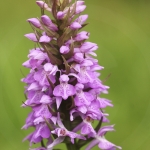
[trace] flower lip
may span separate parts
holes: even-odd
[[[61,20],[61,18],[62,20],[64,16],[64,12],[60,11],[57,13],[57,18]]]

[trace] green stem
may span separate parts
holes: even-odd
[[[45,147],[44,141],[42,140],[41,142],[41,146],[44,147]]]
[[[75,144],[70,143],[66,143],[67,150],[79,150],[76,146]]]

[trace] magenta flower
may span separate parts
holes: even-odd
[[[73,96],[75,94],[75,90],[74,86],[73,86],[70,84],[68,84],[69,78],[68,76],[64,74],[65,75],[61,75],[59,79],[60,80],[60,84],[55,87],[53,93],[54,96],[62,97],[65,101],[69,96]]]
[[[57,135],[59,137],[55,139],[52,143],[48,145],[48,148],[52,148],[56,145],[62,142],[62,140],[63,142],[66,136],[70,137],[72,144],[74,144],[74,139],[76,138],[85,140],[86,138],[85,137],[75,133],[75,132],[68,131],[62,123],[60,117],[59,112],[58,114],[57,123],[59,127],[52,131],[50,132]]]
[[[95,134],[95,140],[94,140],[87,146],[86,150],[91,150],[92,148],[93,147],[98,144],[98,147],[103,150],[116,150],[116,148],[121,149],[123,149],[119,146],[116,146],[116,145],[106,140],[104,136],[105,135],[107,131],[114,131],[113,126],[114,125],[110,126],[105,126],[100,129],[97,134],[96,136]]]
[[[84,1],[78,0],[74,3],[70,0],[48,0],[44,1],[35,1],[41,10],[41,16],[37,18],[31,18],[27,20],[30,24],[33,30],[33,33],[29,33],[24,36],[34,43],[35,48],[30,50],[28,56],[28,60],[23,63],[23,66],[30,69],[30,73],[20,81],[26,83],[25,90],[26,100],[22,105],[22,107],[30,107],[31,111],[28,116],[22,129],[27,129],[32,126],[35,130],[23,139],[29,141],[31,147],[32,144],[41,143],[41,146],[36,148],[30,148],[30,150],[50,150],[55,149],[55,145],[62,143],[62,142],[66,144],[68,150],[79,150],[84,145],[88,144],[86,150],[90,150],[96,145],[103,150],[115,150],[116,148],[120,149],[122,148],[106,140],[105,137],[106,132],[114,130],[112,126],[107,126],[101,127],[103,122],[110,122],[107,118],[108,114],[103,111],[107,106],[114,107],[110,100],[101,97],[102,93],[107,94],[109,87],[103,84],[103,82],[99,79],[100,73],[98,72],[104,68],[98,64],[98,60],[92,56],[97,56],[95,52],[98,48],[97,44],[88,41],[90,33],[86,31],[80,31],[83,27],[87,25],[86,22],[88,15],[80,15],[85,10],[86,6]],[[99,122],[95,129],[92,124],[94,120]],[[46,15],[50,13],[52,14],[50,16]],[[48,13],[44,12],[48,10]]]

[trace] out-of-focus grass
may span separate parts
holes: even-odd
[[[88,22],[91,23],[84,29],[91,33],[90,37],[90,41],[98,43],[99,47],[98,54],[99,63],[106,68],[101,72],[102,74],[101,79],[104,79],[107,75],[111,73],[111,78],[105,83],[110,86],[109,94],[104,96],[112,100],[115,108],[108,108],[107,111],[110,115],[110,124],[116,124],[115,128],[116,132],[107,134],[107,138],[118,145],[122,146],[124,150],[149,150],[150,148],[149,140],[150,136],[150,120],[149,122],[150,106],[149,100],[150,94],[149,90],[150,88],[150,16],[149,18],[150,10],[150,2],[146,0],[115,0],[111,1],[109,0],[105,1],[99,0],[85,0],[87,7],[86,13],[90,14]],[[28,150],[28,142],[22,143],[21,140],[31,131],[25,131],[19,130],[24,123],[29,109],[23,109],[19,107],[24,99],[23,90],[23,85],[20,81],[22,75],[19,68],[21,68],[25,74],[29,71],[21,67],[21,65],[27,58],[28,50],[34,46],[33,43],[25,39],[23,35],[32,31],[29,25],[24,21],[28,18],[40,16],[40,11],[33,0],[19,1],[16,0],[12,1],[0,1],[0,16],[1,20],[0,29],[0,102],[0,149],[7,150]],[[95,147],[93,150],[99,149]]]

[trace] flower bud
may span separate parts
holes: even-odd
[[[88,19],[88,15],[80,15],[75,21],[79,22],[82,26],[86,21]]]
[[[61,46],[60,51],[60,53],[65,54],[66,54],[71,50],[66,46]]]
[[[41,19],[44,25],[45,25],[50,29],[54,31],[57,31],[58,29],[56,25],[52,23],[51,19],[46,15],[43,15],[42,17],[41,15]]]
[[[24,36],[33,41],[36,42],[38,41],[35,34],[33,33],[28,33],[30,34],[25,34]]]
[[[74,30],[78,29],[82,27],[78,22],[73,22],[70,26],[70,28]]]
[[[76,14],[78,14],[84,11],[86,7],[86,5],[82,5],[77,7],[76,8]]]
[[[45,2],[41,1],[36,1],[37,5],[41,8],[51,12],[51,8],[49,8],[47,4]]]
[[[63,20],[64,14],[65,16],[64,12],[60,11],[57,13],[57,19],[61,20],[62,18]]]
[[[41,28],[41,26],[40,21],[36,18],[31,18],[27,20],[29,22],[35,26],[35,27],[40,28]]]
[[[51,39],[49,36],[45,35],[44,35],[40,37],[39,42],[48,43],[52,40]]]

